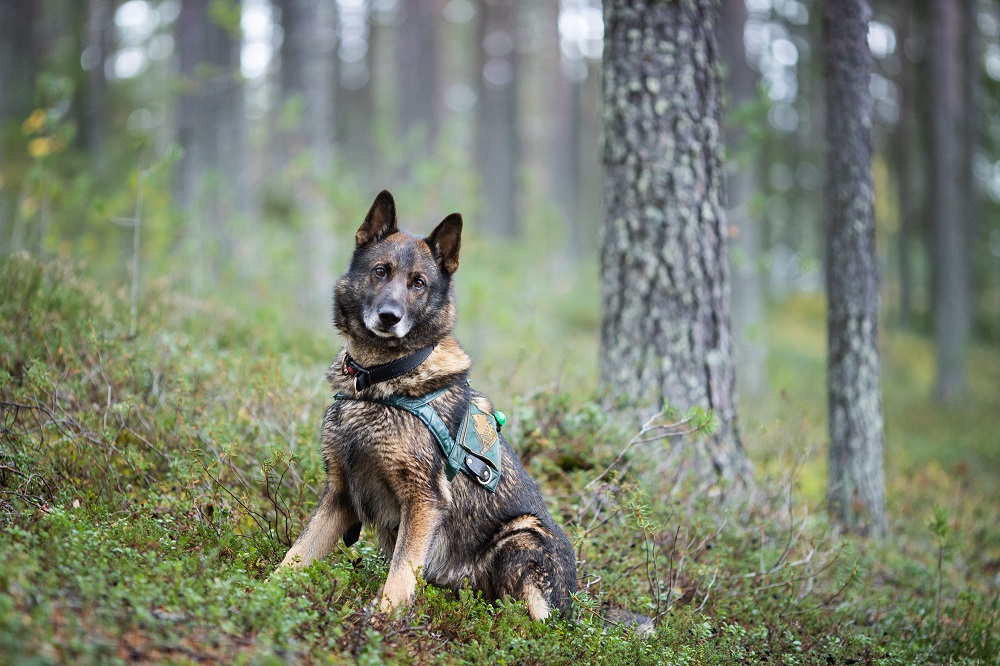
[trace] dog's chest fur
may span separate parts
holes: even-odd
[[[359,402],[337,402],[328,410],[324,431],[324,452],[327,465],[337,464],[342,468],[353,506],[364,524],[386,529],[396,529],[400,519],[400,504],[393,478],[399,476],[399,451],[393,450],[407,444],[398,437],[399,429],[392,427],[385,407]],[[365,428],[359,429],[355,423],[365,423]]]
[[[391,555],[401,518],[402,498],[424,497],[432,500],[447,514],[452,502],[451,484],[446,478],[442,456],[437,443],[426,426],[412,415],[401,410],[367,400],[336,400],[326,412],[323,428],[323,453],[328,472],[342,478],[347,487],[351,503],[362,523],[375,530],[386,555]],[[439,414],[454,435],[467,403],[467,391],[463,384],[454,388],[433,403]],[[335,391],[349,395],[350,385],[331,375],[331,384]]]
[[[487,560],[483,557],[499,525],[510,515],[538,511],[538,507],[515,502],[515,506],[505,506],[496,496],[461,475],[451,481],[447,480],[443,458],[437,443],[425,425],[408,412],[364,400],[337,400],[327,409],[323,431],[323,452],[329,475],[342,479],[348,490],[351,503],[361,522],[377,536],[382,554],[391,559],[401,521],[404,498],[411,503],[418,496],[431,501],[441,509],[441,523],[432,538],[430,553],[422,574],[428,582],[457,589],[465,578],[474,585],[486,575]],[[471,397],[463,381],[432,404],[454,435]],[[521,485],[527,480],[509,444],[504,441],[503,462],[505,473],[500,482],[509,495],[511,485]],[[348,394],[349,386],[331,373],[330,380],[334,391]],[[521,499],[521,492],[512,494]]]

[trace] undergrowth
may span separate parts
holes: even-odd
[[[1000,645],[996,477],[974,484],[930,464],[891,467],[894,534],[882,544],[841,535],[829,524],[811,488],[801,485],[813,463],[801,440],[813,437],[813,426],[788,422],[749,435],[763,495],[752,505],[724,508],[641,474],[648,462],[681,446],[675,432],[692,424],[652,422],[639,436],[615,424],[597,403],[545,388],[511,401],[510,437],[577,548],[579,583],[573,617],[533,623],[519,602],[487,603],[473,594],[421,587],[411,607],[391,618],[372,611],[386,566],[366,537],[302,571],[273,571],[309,515],[323,480],[316,433],[329,391],[323,383],[324,341],[273,333],[223,306],[181,299],[161,284],[146,297],[137,335],[129,336],[127,294],[105,293],[72,268],[17,255],[0,262],[0,664],[97,663],[419,663],[576,664],[584,660],[612,664],[835,664],[996,663]],[[622,621],[621,609],[654,619],[653,633]],[[760,442],[776,443],[770,457],[759,452]]]

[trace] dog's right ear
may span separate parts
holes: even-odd
[[[387,190],[383,190],[376,197],[363,223],[356,233],[356,247],[360,248],[371,242],[380,240],[398,231],[396,212],[393,197]]]

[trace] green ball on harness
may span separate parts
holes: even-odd
[[[507,418],[505,414],[501,410],[496,410],[493,415],[499,428],[501,428],[506,424]]]

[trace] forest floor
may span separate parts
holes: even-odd
[[[761,492],[752,505],[720,507],[713,499],[720,489],[665,484],[642,470],[671,447],[669,441],[637,445],[619,459],[635,433],[614,423],[577,375],[566,374],[558,385],[531,386],[570,345],[577,360],[593,349],[595,309],[559,295],[532,307],[559,311],[578,335],[545,350],[519,336],[525,317],[460,306],[475,358],[499,339],[509,341],[478,368],[473,380],[492,391],[510,417],[507,432],[578,549],[580,584],[573,620],[530,621],[523,606],[421,586],[413,605],[393,618],[371,612],[386,566],[367,537],[302,571],[272,573],[313,507],[323,479],[316,432],[329,395],[322,376],[337,344],[328,330],[305,333],[279,325],[279,317],[178,295],[160,283],[143,298],[137,334],[130,337],[127,293],[108,293],[66,265],[17,257],[0,260],[0,664],[221,663],[757,664],[1000,664],[1000,358],[995,349],[974,348],[969,363],[972,391],[961,407],[944,407],[929,399],[934,358],[927,338],[893,331],[883,337],[887,478],[891,536],[880,542],[840,534],[825,517],[824,317],[819,297],[793,297],[774,309],[768,326],[769,388],[742,402],[742,431]],[[602,621],[607,605],[657,617],[650,635]],[[475,326],[490,315],[511,330],[489,337]],[[491,280],[474,276],[463,299],[481,299]],[[576,362],[566,373],[587,373]]]

